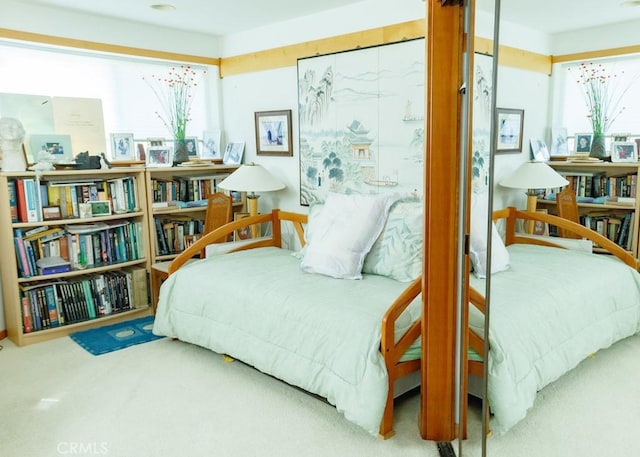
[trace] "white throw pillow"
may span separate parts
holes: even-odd
[[[310,211],[306,233],[306,245],[301,265],[303,271],[322,274],[336,278],[347,279],[360,279],[364,258],[379,235],[386,221],[389,209],[393,202],[393,198],[377,195],[329,193],[323,205]]]
[[[482,278],[486,277],[487,253],[487,237],[488,207],[487,194],[483,194],[473,193],[471,201],[470,242],[470,259],[472,263],[474,273],[477,277]],[[493,222],[491,231],[492,235],[491,272],[493,274],[508,269],[509,265],[509,253],[500,236],[494,223]]]

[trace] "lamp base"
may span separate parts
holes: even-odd
[[[259,195],[252,194],[247,196],[247,200],[249,212],[249,216],[254,216],[258,215],[258,201]],[[252,238],[258,238],[259,227],[258,225],[251,225]]]
[[[527,196],[527,211],[530,212],[534,213],[536,212],[537,202],[537,196],[534,192],[534,194],[528,193]],[[535,221],[528,221],[527,228],[527,233],[529,234],[533,234],[534,229]]]

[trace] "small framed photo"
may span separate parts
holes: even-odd
[[[198,141],[196,137],[186,137],[185,140],[185,144],[187,151],[188,156],[191,157],[198,157]]]
[[[593,134],[589,133],[575,133],[575,144],[574,153],[579,154],[590,154],[591,148],[593,138]]]
[[[547,223],[539,221],[533,221],[533,233],[534,235],[545,236],[549,236],[549,227]],[[542,210],[538,210],[535,212],[546,214],[548,214],[548,210],[544,209]]]
[[[552,142],[551,147],[550,156],[568,156],[569,154],[567,133],[567,129],[563,127],[553,127],[552,130]]]
[[[168,146],[152,146],[147,150],[146,165],[149,167],[172,167],[172,148]]]
[[[63,135],[49,134],[45,135],[41,134],[31,134],[31,141],[32,157],[34,162],[38,162],[38,155],[42,150],[54,156],[56,162],[69,162],[73,161],[73,157],[71,147],[71,139],[70,135]]]
[[[531,150],[533,157],[533,161],[550,161],[550,154],[546,144],[543,140],[539,139],[535,139],[531,138],[530,141]]]
[[[255,112],[256,151],[257,155],[272,156],[293,156],[292,137],[292,114],[292,110],[282,110],[278,111],[271,111]]]
[[[112,213],[110,202],[109,200],[101,200],[97,201],[90,201],[89,203],[91,206],[91,217],[101,216],[105,216],[113,214]]]
[[[247,226],[235,231],[234,234],[234,241],[243,240],[252,238],[252,226]],[[248,217],[251,215],[248,213],[235,212],[234,215],[234,221],[240,220]]]
[[[243,142],[232,142],[227,144],[223,158],[223,164],[240,164],[242,161],[245,143]]]
[[[210,159],[222,161],[223,157],[220,142],[220,138],[221,134],[220,130],[207,130],[203,132],[203,146],[200,153],[200,157],[203,159]]]
[[[618,141],[613,141],[611,148],[611,162],[637,162],[638,156],[637,146],[636,142]]]
[[[616,134],[612,134],[611,137],[613,142],[627,142],[629,139],[630,134],[626,133],[614,133]]]
[[[56,220],[61,219],[61,211],[59,206],[45,206],[42,208],[42,212],[43,220],[47,221],[48,220]]]
[[[496,153],[516,153],[522,151],[523,134],[524,110],[518,109],[496,108],[497,118],[498,133]]]
[[[136,156],[136,151],[134,141],[134,137],[132,133],[110,133],[111,147],[111,151],[112,161],[128,161],[135,160]]]

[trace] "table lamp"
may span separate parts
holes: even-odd
[[[226,178],[219,183],[218,187],[225,190],[247,192],[248,207],[250,216],[254,216],[258,214],[258,200],[259,196],[254,192],[266,192],[284,189],[285,185],[270,174],[263,166],[252,162],[247,164],[242,165]],[[257,237],[258,226],[252,226],[252,232],[253,238]]]
[[[570,183],[565,178],[544,162],[538,161],[530,161],[523,164],[510,175],[499,183],[504,187],[520,189],[527,189],[527,211],[532,212],[536,212],[537,200],[537,195],[534,189],[549,188],[555,188],[565,186]],[[531,220],[528,227],[529,234],[533,232],[533,223]]]

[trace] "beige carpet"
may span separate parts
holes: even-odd
[[[89,354],[67,337],[18,349],[5,339],[0,354],[0,409],[2,416],[0,430],[1,456],[105,455],[122,457],[165,456],[319,456],[375,457],[380,456],[438,456],[435,443],[420,439],[416,423],[419,410],[419,394],[397,401],[396,436],[386,441],[379,440],[347,421],[330,405],[238,362],[225,363],[220,356],[204,349],[168,339],[164,339],[96,357]],[[640,456],[640,443],[632,437],[640,424],[640,335],[622,342],[586,361],[577,369],[540,393],[535,407],[524,421],[504,436],[489,438],[489,456]],[[465,442],[463,455],[480,456],[479,411],[475,406],[471,413],[471,438]]]

